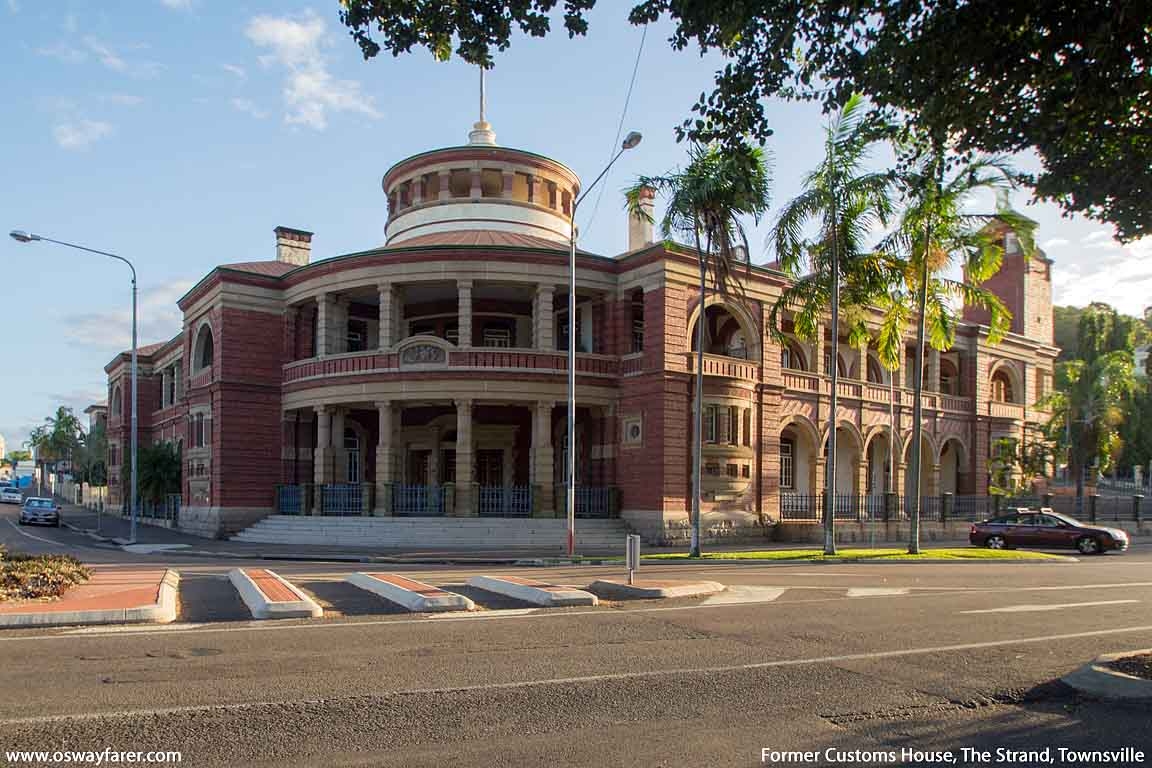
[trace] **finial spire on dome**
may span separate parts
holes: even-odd
[[[469,144],[474,145],[496,145],[496,136],[491,126],[485,119],[486,107],[486,90],[485,69],[481,65],[480,70],[480,120],[473,125],[473,130],[469,132]]]

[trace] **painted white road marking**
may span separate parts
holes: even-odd
[[[380,697],[396,697],[510,690],[540,687],[550,685],[565,685],[666,677],[691,674],[717,674],[765,669],[839,663],[977,650],[1152,631],[1152,624],[1081,632],[986,641],[982,642],[826,656],[776,660],[735,665],[644,670],[571,677],[549,678],[503,683],[488,683],[450,687],[399,690],[375,694]],[[0,719],[0,727],[88,721],[105,718],[141,717],[198,712],[244,712],[258,707],[281,706],[285,701],[270,700],[217,705],[192,705],[175,707],[94,712],[69,715],[53,715]],[[324,699],[310,699],[305,703],[322,703]]]
[[[150,554],[188,548],[191,545],[178,543],[176,544],[130,544],[122,545],[121,549],[127,552],[139,554]]]
[[[774,601],[786,592],[789,587],[773,587],[729,585],[725,591],[709,597],[702,601],[701,605],[730,605],[750,603],[761,603]]]
[[[1131,599],[1119,600],[1059,604],[1043,604],[1019,605],[988,609],[960,611],[961,614],[1015,613],[1022,612],[1041,612],[1083,607],[1139,603],[1141,600]]]
[[[10,520],[7,520],[10,526],[18,533],[24,537],[59,547],[67,547],[67,545],[60,542],[39,537],[28,533],[20,528]]]
[[[856,588],[849,588],[846,596],[850,598],[897,595],[906,595],[910,593],[911,588],[882,587],[860,587]]]

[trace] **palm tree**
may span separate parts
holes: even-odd
[[[162,442],[141,449],[139,457],[139,488],[145,500],[155,504],[163,501],[168,494],[180,493],[182,464],[180,450],[173,442]]]
[[[900,177],[905,206],[898,229],[879,246],[887,253],[902,255],[903,281],[881,302],[887,313],[879,334],[878,349],[887,366],[899,365],[903,356],[903,335],[913,315],[916,321],[916,344],[913,374],[913,432],[911,449],[912,500],[909,553],[919,554],[920,470],[923,438],[922,403],[925,340],[939,351],[953,346],[960,305],[982,307],[989,312],[989,343],[997,343],[1008,330],[1012,315],[1001,299],[981,285],[999,271],[1003,258],[1002,229],[991,225],[999,222],[1015,233],[1026,256],[1032,254],[1034,222],[1009,209],[1005,199],[994,213],[970,213],[966,210],[979,191],[996,191],[998,199],[1014,184],[1015,172],[1004,159],[996,157],[963,158],[950,161],[943,141],[921,137],[901,147],[903,168]],[[959,280],[946,276],[959,263],[963,274]]]
[[[1085,467],[1098,463],[1103,470],[1117,456],[1122,445],[1120,431],[1139,387],[1135,374],[1132,347],[1133,328],[1113,308],[1093,306],[1080,317],[1078,332],[1078,349],[1082,358],[1057,364],[1055,390],[1039,404],[1053,413],[1047,429],[1049,438],[1069,454],[1069,470],[1075,474],[1078,509],[1082,507]]]
[[[836,553],[835,532],[836,426],[840,314],[842,307],[848,311],[849,341],[857,347],[868,338],[864,309],[877,302],[893,279],[892,260],[868,247],[874,232],[885,227],[892,212],[893,174],[865,171],[863,167],[875,138],[866,125],[866,108],[863,98],[854,94],[825,128],[825,158],[805,179],[803,192],[789,203],[781,213],[770,235],[782,269],[794,279],[771,308],[769,320],[774,334],[782,339],[782,312],[793,310],[795,335],[812,342],[822,331],[820,324],[827,306],[831,311],[831,390],[824,518],[824,552],[830,555]],[[813,223],[818,226],[813,239],[806,234]]]
[[[693,405],[693,452],[691,557],[700,556],[703,368],[706,294],[710,275],[713,289],[725,297],[734,289],[742,295],[742,287],[736,273],[740,264],[748,265],[748,242],[741,220],[745,216],[757,221],[769,208],[771,178],[768,162],[763,149],[743,145],[722,150],[718,145],[692,145],[686,168],[661,176],[642,176],[626,191],[629,213],[653,220],[640,199],[650,189],[667,197],[667,209],[659,225],[663,238],[670,239],[675,233],[690,238],[698,258],[700,299],[695,338],[697,350],[695,395]]]
[[[30,434],[28,444],[35,449],[36,461],[40,468],[40,493],[43,493],[43,479],[47,464],[51,462],[54,467],[61,460],[72,455],[73,451],[78,448],[84,431],[79,420],[74,414],[71,408],[59,406],[54,417],[46,417],[43,424],[33,429]]]

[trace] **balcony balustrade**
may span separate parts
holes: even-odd
[[[712,376],[732,378],[750,381],[755,381],[759,379],[759,364],[743,359],[705,353],[703,363],[703,371],[706,376]],[[687,366],[690,373],[696,373],[697,354],[690,351],[687,355]]]
[[[448,371],[489,370],[562,374],[568,371],[567,353],[519,349],[502,349],[477,348],[460,350],[450,350],[439,360],[421,361],[418,368],[423,371],[443,369]],[[329,356],[291,362],[284,366],[284,382],[288,383],[305,380],[363,374],[395,374],[411,368],[400,361],[400,356],[394,352],[364,352]],[[610,378],[621,374],[621,360],[614,356],[584,353],[577,353],[576,370],[579,375]]]

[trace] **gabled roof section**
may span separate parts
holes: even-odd
[[[279,277],[296,268],[298,265],[271,260],[269,261],[257,261],[233,263],[220,265],[219,269],[242,272],[274,277]]]

